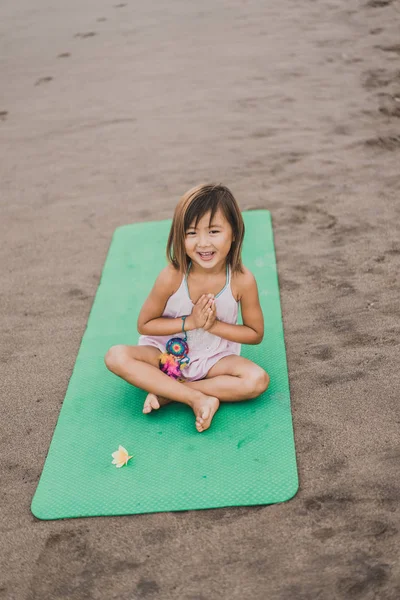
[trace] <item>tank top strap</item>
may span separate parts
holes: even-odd
[[[192,263],[193,262],[189,261],[188,267],[185,274],[184,275],[184,280],[187,286],[187,279],[189,274],[190,268],[191,270]]]
[[[230,282],[230,270],[228,262],[226,265],[226,279],[225,284],[221,291],[214,297],[217,298],[225,291],[225,289],[229,286]]]

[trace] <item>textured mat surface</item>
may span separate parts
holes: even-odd
[[[140,308],[156,277],[165,264],[163,256],[171,220],[127,225],[115,231],[94,302],[31,509],[36,518],[44,519],[186,510],[241,505],[271,504],[288,500],[297,492],[298,484],[285,349],[270,212],[262,210],[243,212],[246,228],[243,262],[256,276],[265,322],[264,342],[256,346],[242,346],[242,355],[264,367],[271,376],[271,384],[266,393],[256,399],[240,403],[223,403],[208,431],[199,434],[194,427],[194,415],[189,407],[175,403],[149,415],[141,414],[146,392],[135,388],[112,374],[105,367],[103,357],[110,346],[116,344],[137,344],[136,321]],[[112,463],[112,454],[121,443],[135,457],[119,470]]]

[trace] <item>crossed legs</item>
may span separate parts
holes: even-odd
[[[269,382],[269,376],[263,369],[251,361],[237,355],[233,355],[220,359],[210,370],[205,379],[192,382],[178,382],[159,370],[158,362],[160,353],[159,349],[149,346],[130,346],[119,345],[111,347],[105,357],[105,362],[108,369],[135,386],[149,392],[142,412],[150,412],[171,401],[178,401],[191,406],[196,417],[196,429],[201,432],[209,427],[213,417],[219,406],[220,401],[238,401],[257,397],[267,389]]]

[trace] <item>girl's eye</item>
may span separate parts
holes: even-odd
[[[186,232],[186,234],[187,236],[196,235],[196,232],[192,231],[188,231],[190,232]],[[220,230],[210,230],[210,233],[215,234],[221,233],[218,231]]]

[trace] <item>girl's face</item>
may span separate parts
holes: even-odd
[[[192,261],[206,269],[210,269],[219,263],[224,262],[230,250],[233,239],[232,228],[222,212],[219,208],[215,213],[212,224],[210,221],[211,211],[205,214],[197,223],[197,228],[194,227],[194,221],[185,233],[185,247],[186,253]]]

